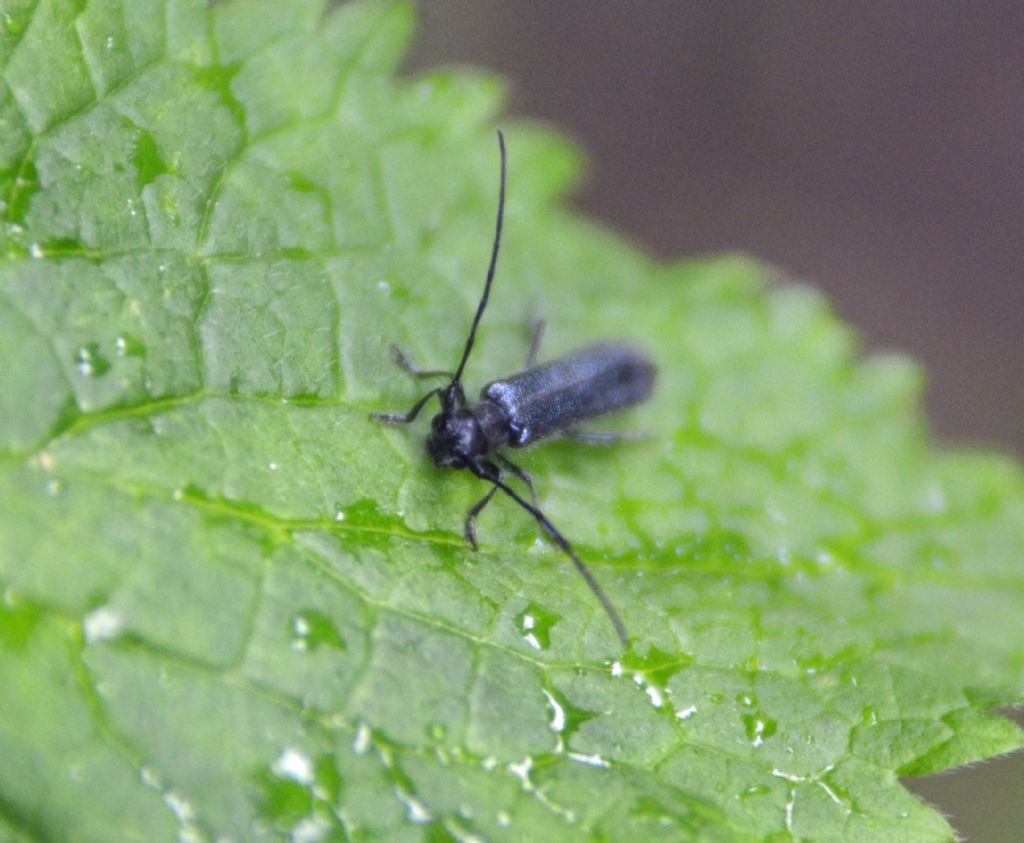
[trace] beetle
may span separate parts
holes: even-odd
[[[374,413],[372,417],[383,424],[408,425],[416,419],[428,401],[437,395],[442,409],[433,417],[425,450],[437,467],[466,469],[492,486],[480,501],[468,511],[464,528],[465,540],[476,550],[475,520],[499,489],[529,513],[569,558],[601,604],[625,648],[630,644],[622,619],[600,585],[571,544],[541,510],[531,477],[502,453],[502,448],[521,449],[547,438],[560,437],[595,443],[607,443],[630,437],[578,431],[580,422],[645,401],[653,389],[656,367],[642,350],[624,343],[606,341],[591,345],[545,364],[536,365],[536,357],[545,323],[535,322],[526,370],[485,385],[476,404],[468,402],[461,379],[493,286],[503,227],[507,176],[507,157],[504,134],[498,129],[500,156],[500,186],[495,236],[484,287],[461,358],[455,372],[419,368],[399,349],[391,348],[396,362],[415,378],[448,377],[448,385],[429,390],[406,414]],[[529,502],[506,482],[506,471],[520,480],[530,492]]]

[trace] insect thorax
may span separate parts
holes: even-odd
[[[443,410],[432,419],[431,430],[426,442],[427,451],[434,463],[440,467],[464,468],[469,463],[478,461],[508,442],[508,422],[500,407],[490,402],[485,401],[470,407],[451,411]]]

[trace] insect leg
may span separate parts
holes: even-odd
[[[484,509],[494,496],[498,488],[497,486],[492,486],[485,496],[472,507],[467,514],[464,525],[464,536],[467,543],[471,546],[474,551],[479,549],[476,537],[475,522],[478,515]]]
[[[526,364],[527,369],[531,368],[535,365],[540,346],[546,330],[546,320],[539,318],[535,318],[531,323],[531,339]]]
[[[372,413],[371,418],[380,423],[386,424],[401,425],[409,424],[415,420],[428,400],[432,397],[443,393],[443,389],[437,388],[428,392],[420,399],[416,403],[406,414]]]
[[[478,550],[478,543],[476,537],[475,524],[476,518],[491,500],[498,489],[496,484],[468,511],[464,526],[464,536],[466,541],[474,550]],[[500,482],[503,475],[499,467],[488,461],[484,461],[481,467],[491,477],[497,478]]]
[[[495,454],[496,459],[511,473],[525,484],[529,490],[534,507],[539,508],[539,500],[530,475],[524,470],[512,462],[501,454]]]
[[[540,510],[529,503],[503,481],[496,467],[489,463],[478,464],[470,463],[467,467],[477,476],[494,484],[495,488],[499,488],[532,516],[564,553],[568,556],[587,585],[598,600],[612,624],[623,646],[628,649],[629,645],[629,637],[620,616],[589,568],[579,557],[568,540]]]
[[[441,370],[421,368],[410,359],[399,347],[392,345],[390,349],[391,356],[395,363],[401,367],[404,371],[412,377],[417,379],[421,379],[433,377],[439,377],[452,378],[453,374],[447,371]]]

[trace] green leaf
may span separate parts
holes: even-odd
[[[422,430],[382,429],[368,414],[410,407],[417,390],[387,358],[393,342],[427,365],[452,366],[465,340],[490,248],[499,169],[493,127],[503,103],[501,83],[466,71],[395,78],[414,20],[405,3],[255,2],[7,0],[0,7],[0,589],[0,840],[952,840],[946,821],[903,789],[896,776],[933,772],[1021,747],[1021,731],[988,710],[1021,700],[1024,643],[1017,635],[1024,588],[1024,477],[1018,465],[993,455],[936,450],[926,439],[917,369],[901,358],[860,359],[856,340],[812,290],[780,282],[761,264],[733,257],[663,266],[561,207],[581,165],[578,153],[551,132],[507,120],[511,192],[497,286],[467,378],[474,385],[521,367],[531,311],[549,319],[549,357],[607,335],[643,342],[661,368],[655,398],[609,426],[652,433],[649,441],[596,450],[563,441],[522,455],[551,517],[578,546],[622,614],[633,640],[627,654],[584,582],[511,501],[495,501],[478,523],[483,549],[470,553],[460,536],[464,511],[484,492],[475,478],[432,468],[422,450]]]

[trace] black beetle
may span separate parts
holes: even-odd
[[[439,395],[442,409],[433,419],[425,448],[436,466],[467,469],[493,486],[468,513],[464,530],[466,540],[476,549],[475,520],[499,488],[530,514],[569,557],[600,602],[624,646],[628,648],[628,637],[622,620],[594,576],[564,536],[541,511],[530,476],[501,453],[501,448],[519,448],[556,436],[590,442],[607,443],[628,437],[578,431],[578,423],[646,400],[653,387],[656,369],[645,353],[635,347],[617,342],[600,342],[539,366],[534,363],[543,330],[543,322],[535,323],[526,370],[485,385],[476,404],[468,403],[461,381],[493,283],[502,232],[506,190],[506,152],[504,134],[498,130],[501,171],[496,231],[485,285],[457,371],[418,369],[399,349],[392,349],[397,362],[415,378],[446,377],[448,385],[430,390],[405,414],[372,414],[381,423],[406,425],[415,420],[429,399]],[[531,504],[505,482],[504,470],[521,480],[530,491]]]

